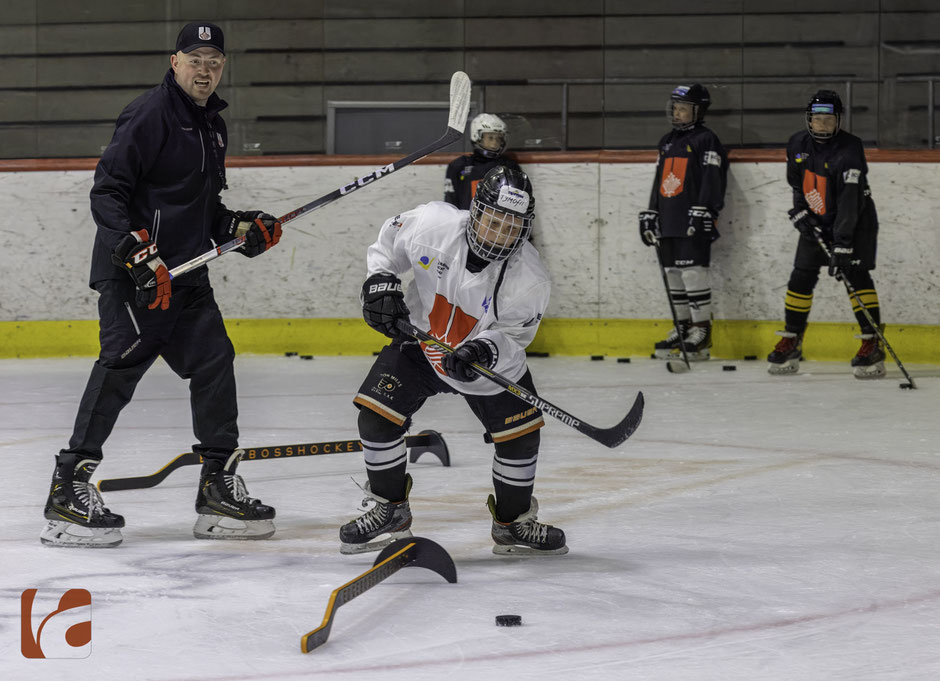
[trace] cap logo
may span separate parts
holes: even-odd
[[[528,209],[530,202],[530,197],[528,193],[519,189],[504,185],[500,189],[499,195],[497,201],[497,207],[519,213],[525,213]]]
[[[211,31],[209,27],[200,26],[198,35],[200,40],[207,41],[211,40]]]

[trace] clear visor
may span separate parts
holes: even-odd
[[[531,232],[531,219],[526,217],[497,210],[490,206],[474,201],[467,233],[469,245],[474,254],[490,262],[497,262],[506,259],[521,247]]]
[[[666,115],[667,119],[672,126],[677,129],[683,129],[691,126],[695,123],[698,116],[698,105],[691,102],[680,101],[671,99],[666,103]]]

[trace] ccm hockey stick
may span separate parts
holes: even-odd
[[[283,225],[303,215],[327,205],[359,189],[383,178],[458,140],[463,136],[470,104],[471,82],[465,72],[459,71],[453,74],[450,85],[448,127],[444,135],[434,142],[397,161],[375,169],[366,175],[355,179],[333,191],[278,218],[279,222]],[[171,280],[209,262],[242,245],[245,241],[245,236],[240,236],[169,270]]]
[[[604,429],[593,426],[568,413],[501,375],[475,362],[469,362],[470,367],[478,374],[497,384],[523,401],[545,412],[590,438],[610,448],[615,448],[631,436],[641,422],[644,405],[644,398],[642,392],[638,394],[632,407],[625,417],[615,426]],[[432,345],[446,353],[452,354],[454,349],[426,332],[419,329],[404,319],[399,319],[396,324],[401,331],[427,344]]]
[[[658,263],[661,273],[667,298],[671,312],[675,330],[678,336],[679,345],[684,365],[672,360],[668,360],[666,364],[667,370],[671,373],[684,373],[691,370],[683,336],[682,330],[679,324],[674,302],[672,298],[669,286],[668,279],[663,262],[659,239],[657,238],[654,243]]]
[[[866,319],[878,337],[890,354],[907,381],[907,383],[900,383],[899,387],[903,389],[915,389],[916,385],[910,375],[906,370],[881,330],[879,325],[875,323],[868,309],[857,292],[842,272],[838,271],[836,276],[844,285],[850,297],[856,301]],[[831,252],[824,239],[819,228],[814,226],[815,237],[819,246],[827,257],[831,259]]]
[[[445,549],[431,540],[419,537],[412,537],[396,540],[385,547],[376,558],[373,567],[366,572],[333,591],[330,597],[322,623],[319,627],[301,637],[301,652],[307,653],[324,644],[329,636],[336,610],[340,607],[405,567],[424,567],[437,573],[450,583],[457,583],[457,578],[455,564]]]
[[[243,460],[269,460],[344,453],[353,453],[362,451],[361,440],[341,440],[324,442],[249,448],[243,448]],[[100,480],[96,485],[101,492],[130,490],[154,487],[165,479],[174,471],[182,467],[203,463],[199,453],[189,452],[176,457],[158,471],[150,475]],[[405,446],[411,450],[410,461],[415,462],[421,453],[430,452],[439,458],[443,466],[450,466],[448,447],[439,432],[427,429],[416,435],[405,437]]]

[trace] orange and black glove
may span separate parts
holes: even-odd
[[[282,226],[276,217],[262,211],[235,211],[232,216],[228,229],[229,236],[233,238],[245,236],[245,242],[239,250],[244,255],[248,257],[255,257],[270,249],[279,242],[282,232]]]
[[[136,304],[140,307],[147,306],[150,310],[158,307],[162,310],[168,309],[172,292],[169,272],[158,251],[156,244],[152,242],[146,229],[130,232],[119,243],[111,257],[114,264],[125,269],[136,285]]]

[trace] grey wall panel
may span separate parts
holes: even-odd
[[[324,79],[323,55],[319,52],[273,52],[271,53],[253,53],[234,55],[227,70],[229,82],[233,85],[244,86],[252,84],[287,83],[319,83]]]
[[[324,6],[324,16],[330,19],[353,19],[357,18],[374,19],[392,19],[404,17],[459,17],[464,15],[466,2],[462,0],[357,0],[353,2],[346,0],[326,0]]]
[[[467,42],[478,48],[489,47],[504,47],[553,48],[575,46],[595,46],[600,49],[604,39],[604,21],[602,17],[542,17],[538,18],[518,17],[486,17],[477,19],[471,18],[466,20]]]
[[[333,52],[324,54],[324,68],[326,82],[380,82],[384,81],[405,82],[421,82],[434,81],[449,82],[453,72],[464,68],[463,57],[460,53],[440,52]]]
[[[605,37],[607,45],[705,45],[723,43],[740,43],[742,39],[742,21],[740,16],[729,14],[725,15],[699,16],[687,21],[679,21],[673,16],[621,16],[607,17],[605,21]]]
[[[729,76],[740,75],[740,49],[729,47],[716,47],[701,45],[690,47],[681,47],[631,50],[625,49],[610,49],[606,51],[605,71],[608,77],[640,77],[673,78],[678,74],[684,74],[685,78],[700,79],[718,75]]]
[[[576,49],[563,51],[543,50],[530,50],[523,53],[512,51],[480,51],[469,49],[466,52],[466,69],[471,78],[478,78],[487,80],[500,79],[523,80],[531,78],[592,78],[603,72],[604,54],[600,49]]]
[[[464,36],[464,21],[459,18],[406,18],[378,20],[374,19],[333,21],[326,22],[324,28],[324,44],[328,49],[339,50],[364,49],[374,50],[403,49],[429,49],[448,48],[458,50],[462,47]]]

